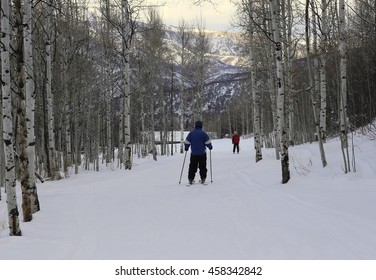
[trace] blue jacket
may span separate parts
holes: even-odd
[[[186,138],[185,143],[185,151],[189,151],[188,150],[191,145],[191,154],[194,155],[204,155],[206,152],[206,148],[207,146],[210,150],[212,149],[212,145],[208,135],[205,131],[202,130],[202,123],[198,121],[194,130],[191,131]]]

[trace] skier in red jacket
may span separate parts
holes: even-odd
[[[232,137],[233,151],[234,155],[235,153],[235,151],[236,149],[238,154],[239,152],[239,147],[240,137],[237,133],[236,131],[235,131]]]

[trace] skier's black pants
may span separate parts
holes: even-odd
[[[191,153],[189,168],[188,175],[188,179],[190,180],[194,180],[196,172],[197,172],[197,168],[199,168],[200,172],[199,171],[201,179],[206,179],[207,174],[207,170],[206,166],[207,158],[206,154],[202,155],[192,155]]]
[[[235,144],[234,142],[233,147],[233,152],[234,154],[236,149],[237,153],[239,153],[239,144]]]

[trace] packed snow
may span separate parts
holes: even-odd
[[[63,180],[38,184],[38,192],[42,210],[33,215],[33,221],[26,223],[21,221],[22,237],[9,237],[4,189],[0,206],[0,259],[7,260],[239,260],[376,260],[376,142],[367,136],[357,135],[354,139],[356,171],[344,174],[340,144],[337,138],[325,144],[328,166],[322,167],[317,142],[289,148],[291,179],[287,184],[281,184],[281,168],[273,149],[263,149],[263,160],[256,164],[254,159],[253,138],[240,140],[240,154],[233,154],[231,139],[213,140],[213,149],[208,156],[208,186],[198,184],[186,187],[189,158],[189,151],[186,158],[181,185],[179,179],[185,155],[175,152],[173,156],[158,157],[158,162],[148,158],[134,158],[134,165],[131,171],[102,167],[100,172],[84,171]]]

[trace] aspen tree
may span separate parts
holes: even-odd
[[[33,55],[32,30],[33,30],[33,5],[32,0],[24,0],[23,32],[24,56],[25,59],[24,64],[25,80],[26,116],[27,138],[27,154],[29,163],[28,164],[28,172],[30,188],[31,210],[32,214],[40,210],[39,198],[38,198],[35,174],[36,159],[35,152],[36,139],[35,138],[35,98],[36,94],[35,89],[35,85]]]
[[[145,87],[147,92],[147,102],[145,102],[144,106],[149,108],[150,126],[150,141],[151,147],[150,149],[154,160],[157,160],[157,153],[155,139],[155,110],[156,98],[160,89],[161,84],[164,84],[161,80],[161,58],[163,57],[164,45],[163,39],[164,33],[162,19],[155,9],[150,9],[148,13],[148,18],[147,22],[150,28],[145,33],[143,39],[143,45],[145,48],[145,55],[144,59],[147,64],[148,69],[146,69],[146,83]],[[158,105],[163,106],[163,103]]]
[[[3,138],[3,123],[2,119],[3,117],[2,102],[2,98],[0,98],[0,202],[2,199],[1,189],[5,186],[5,164]],[[0,33],[1,31],[1,18],[2,14],[0,12]],[[1,1],[0,3],[0,11],[1,9]],[[0,65],[1,63],[1,55],[0,57]],[[0,89],[0,94],[1,92],[1,87]],[[1,69],[0,72],[1,74]]]
[[[286,104],[287,112],[286,129],[288,133],[288,141],[289,145],[294,145],[295,141],[295,111],[294,107],[295,95],[292,90],[293,78],[293,69],[292,64],[294,49],[293,51],[292,32],[292,21],[293,17],[292,2],[291,0],[287,0],[282,7],[282,18],[286,20],[282,21],[283,32],[282,36],[285,38],[284,49],[284,53],[285,61],[284,66],[285,78]]]
[[[268,72],[267,85],[270,94],[269,94],[271,102],[272,119],[273,123],[273,130],[272,134],[274,138],[275,155],[277,160],[280,160],[280,144],[279,146],[280,139],[278,131],[277,105],[277,96],[276,75],[273,74],[276,73],[275,52],[272,40],[267,40],[267,66],[269,70]],[[263,9],[264,18],[263,22],[263,26],[265,30],[269,30],[269,32],[273,34],[272,31],[273,30],[272,21],[266,21],[267,11]],[[265,7],[262,8],[265,9]]]
[[[310,49],[309,30],[309,9],[310,5],[309,4],[310,0],[307,0],[306,5],[306,38],[307,58],[307,62],[308,76],[310,83],[310,91],[314,91],[318,89],[316,89],[316,85],[318,85],[318,81],[314,82],[312,78],[311,63],[311,53]],[[313,114],[315,125],[316,130],[316,134],[318,138],[320,154],[323,167],[326,167],[327,163],[323,144],[323,140],[321,136],[320,129],[320,122],[318,114],[318,112],[316,104],[315,95],[310,92],[312,102],[313,110]]]
[[[61,142],[63,158],[63,171],[66,179],[68,177],[73,164],[72,141],[72,136],[71,121],[70,121],[72,114],[71,110],[72,104],[71,93],[69,87],[69,64],[71,59],[70,52],[70,41],[67,32],[70,28],[71,20],[68,20],[70,14],[69,7],[65,6],[59,0],[57,3],[57,28],[61,31],[61,35],[56,38],[57,44],[61,47],[57,49],[60,59],[59,64],[60,70],[57,76],[59,76],[61,83],[61,92],[62,98],[60,110],[62,114],[61,119]]]
[[[345,9],[345,0],[339,0],[339,41],[340,63],[340,99],[339,103],[340,123],[340,131],[341,147],[343,155],[344,163],[344,172],[347,173],[350,171],[350,163],[348,147],[348,137],[347,135],[348,131],[347,108],[347,53],[346,32]]]
[[[193,79],[195,94],[194,92],[193,109],[193,116],[194,120],[202,120],[202,114],[204,95],[204,83],[207,79],[209,66],[210,66],[209,61],[207,57],[209,40],[205,32],[203,23],[202,22],[198,24],[196,34],[195,32],[194,47],[193,45],[194,52]]]
[[[248,0],[248,13],[250,18],[249,21],[248,34],[249,32],[249,50],[251,77],[251,90],[253,98],[253,125],[254,137],[255,159],[256,162],[262,160],[262,156],[261,129],[261,119],[260,94],[256,84],[257,83],[256,78],[256,66],[255,56],[254,33],[254,29],[252,20],[254,11],[252,5],[252,1]]]
[[[282,183],[286,183],[290,180],[289,159],[287,137],[285,122],[284,108],[285,104],[285,90],[284,85],[283,64],[282,66],[283,57],[282,52],[283,48],[281,38],[281,31],[279,14],[280,10],[279,0],[270,0],[270,9],[272,20],[272,24],[273,36],[275,47],[276,63],[277,93],[277,112],[278,134],[280,138],[279,141],[281,157],[282,179]]]
[[[131,170],[132,166],[132,162],[131,131],[131,126],[130,115],[131,111],[130,80],[131,71],[130,73],[130,56],[133,31],[130,7],[128,1],[129,0],[121,0],[121,24],[120,33],[122,44],[122,52],[123,66],[121,87],[121,119],[120,140],[119,155],[124,158],[121,160],[124,164],[125,169]]]
[[[46,103],[47,111],[47,120],[48,142],[48,153],[47,157],[48,161],[48,171],[49,175],[52,180],[57,179],[56,160],[55,161],[56,153],[55,143],[54,122],[53,105],[52,82],[52,55],[51,51],[52,37],[52,27],[51,23],[52,17],[52,10],[53,0],[49,0],[47,3],[46,28],[45,35],[45,44],[46,66],[46,76],[45,83],[46,95],[47,105]]]
[[[2,96],[2,109],[3,139],[5,159],[5,165],[6,169],[5,174],[5,186],[7,201],[8,219],[10,235],[15,236],[20,236],[22,235],[19,223],[19,215],[16,192],[16,185],[15,162],[13,146],[14,142],[13,127],[12,104],[11,84],[10,51],[10,36],[11,32],[10,27],[10,4],[9,0],[1,0],[1,62],[2,84],[1,90]]]
[[[2,188],[5,187],[5,172],[6,168],[5,163],[5,153],[4,149],[3,132],[3,119],[2,121],[3,115],[2,102],[2,98],[0,98],[0,142],[0,202],[2,198],[1,191]],[[1,60],[0,62],[1,64]],[[1,93],[1,89],[0,91]]]
[[[105,62],[104,75],[104,89],[106,98],[105,102],[106,106],[105,118],[106,128],[106,165],[113,169],[113,152],[111,116],[112,112],[112,102],[113,96],[112,83],[111,60],[112,56],[110,47],[110,43],[112,39],[112,32],[110,24],[110,17],[111,19],[110,10],[110,0],[104,0],[103,15],[102,13],[104,24],[104,29],[105,34],[102,34],[103,38],[104,52]]]
[[[71,118],[71,94],[68,88],[68,65],[67,48],[63,54],[63,62],[62,73],[63,83],[64,105],[63,103],[64,108],[64,112],[63,119],[64,126],[63,130],[65,142],[65,149],[64,172],[66,177],[70,176],[69,175],[69,171],[73,164],[72,157],[72,134],[70,118]]]
[[[320,106],[320,134],[323,142],[326,143],[327,131],[326,119],[327,117],[327,92],[326,69],[327,55],[328,33],[328,22],[327,9],[328,3],[327,5],[327,0],[322,0],[321,7],[321,29],[320,54],[320,95],[321,99]]]
[[[21,182],[22,196],[22,209],[24,223],[32,220],[32,202],[31,198],[32,190],[29,173],[29,164],[30,164],[27,151],[28,144],[28,140],[26,118],[26,109],[25,76],[25,60],[23,48],[23,27],[22,4],[22,0],[13,0],[14,30],[14,41],[13,47],[16,63],[15,89],[15,93],[17,97],[17,126],[18,154],[18,176]]]
[[[171,81],[170,100],[170,126],[171,138],[170,155],[172,156],[174,153],[174,142],[175,138],[174,134],[174,110],[173,106],[174,96],[174,62],[172,57],[170,57],[171,69]]]
[[[188,65],[189,61],[189,53],[188,48],[192,38],[191,28],[184,20],[179,23],[179,28],[178,33],[180,45],[179,46],[180,49],[178,50],[179,62],[181,69],[181,77],[179,83],[179,97],[180,103],[179,107],[180,115],[180,153],[184,153],[184,125],[185,115],[184,113],[186,109],[185,102],[185,89],[186,69]]]

